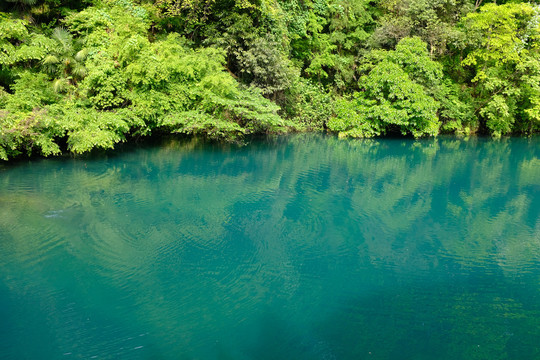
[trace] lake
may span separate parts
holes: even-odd
[[[0,166],[0,359],[521,359],[540,359],[540,138],[464,139],[449,137],[417,141],[405,139],[341,140],[330,136],[304,134],[254,139],[244,146],[209,143],[195,139],[164,141],[155,145],[125,146],[117,151],[78,158],[34,159]]]

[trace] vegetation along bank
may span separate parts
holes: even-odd
[[[394,133],[419,137],[448,133],[464,134],[481,133],[498,137],[510,134],[530,135],[540,130],[540,6],[535,2],[462,0],[61,0],[5,0],[0,3],[0,158],[4,160],[24,154],[54,155],[66,151],[80,154],[95,148],[110,148],[128,138],[165,133],[184,133],[229,140],[255,133],[326,130],[346,137],[371,137]]]

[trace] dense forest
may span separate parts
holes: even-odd
[[[0,158],[5,160],[23,154],[51,155],[67,151],[80,154],[95,148],[112,148],[116,143],[153,134],[183,133],[228,140],[240,139],[247,134],[299,131],[327,131],[345,137],[372,137],[395,133],[413,137],[434,136],[440,133],[506,135],[515,134],[530,135],[540,130],[540,6],[534,2],[465,0],[60,0],[3,0],[0,4]]]

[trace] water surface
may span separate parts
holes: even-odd
[[[316,135],[299,135],[255,140],[246,146],[206,144],[196,140],[172,141],[85,158],[34,160],[0,167],[0,359],[539,359],[540,357],[540,139],[466,140],[448,138],[420,141],[396,139],[351,141]]]

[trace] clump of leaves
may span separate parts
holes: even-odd
[[[338,132],[341,136],[366,137],[383,134],[394,129],[404,134],[411,134],[415,137],[428,136],[433,136],[438,134],[440,124],[437,114],[440,104],[432,97],[433,90],[441,81],[442,71],[439,65],[431,60],[427,51],[426,44],[418,38],[404,38],[398,45],[395,51],[375,51],[364,65],[366,74],[361,77],[359,83],[361,91],[354,94],[352,105],[341,102],[335,115],[328,125],[331,130]]]

